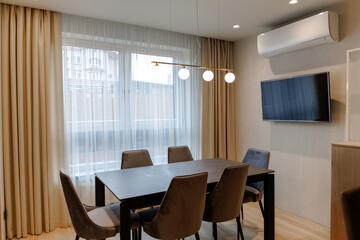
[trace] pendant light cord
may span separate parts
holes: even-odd
[[[196,64],[198,56],[199,56],[201,48],[200,40],[198,39],[200,38],[199,33],[200,35],[199,30],[199,23],[198,8],[198,0],[196,0],[196,20],[197,32],[197,36],[196,40],[198,45],[198,50],[194,59],[193,64]]]
[[[218,0],[218,32],[217,30],[218,34],[218,39],[220,39],[220,0]]]
[[[198,46],[198,50],[195,57],[193,61],[193,64],[195,64],[197,63],[197,59],[200,53],[201,47],[200,39],[199,34],[199,27],[198,10],[198,0],[196,0],[196,18],[197,34],[196,41]],[[170,15],[169,24],[169,31],[172,31],[172,0],[169,0],[169,11]]]
[[[169,13],[170,17],[169,26],[169,31],[172,31],[172,10],[171,12],[172,8],[172,0],[169,0]]]

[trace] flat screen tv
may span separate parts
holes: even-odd
[[[309,122],[331,122],[330,105],[330,87],[329,72],[321,73],[294,77],[290,78],[265,81],[261,81],[262,112],[263,114],[263,120],[276,121],[286,121]]]

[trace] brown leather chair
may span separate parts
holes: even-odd
[[[192,161],[193,159],[192,155],[188,147],[189,146],[174,146],[168,148],[168,163],[182,162],[185,161]]]
[[[215,240],[217,240],[217,222],[224,222],[236,218],[237,222],[237,239],[239,240],[239,234],[243,240],[244,240],[244,236],[242,230],[240,220],[240,208],[241,208],[248,174],[249,164],[242,164],[244,165],[230,167],[226,168],[223,173],[218,183],[208,199],[206,203],[203,219],[205,221],[213,223],[213,236]]]
[[[137,167],[152,166],[153,164],[150,156],[148,151],[145,149],[142,149],[138,150],[124,151],[122,154],[122,158],[121,169],[133,168]]]
[[[245,163],[249,163],[250,165],[264,168],[268,169],[270,156],[270,152],[263,150],[251,148],[249,148],[242,162]],[[243,203],[254,202],[258,202],[263,216],[264,216],[264,212],[262,203],[262,199],[264,194],[264,183],[262,182],[254,182],[256,183],[251,183],[245,186],[245,193]],[[242,209],[241,207],[242,219],[244,219],[243,207]]]
[[[358,187],[345,191],[341,193],[341,200],[343,213],[343,217],[345,226],[347,240],[359,240],[360,238],[360,204],[359,206],[360,200],[360,187]]]
[[[138,213],[140,217],[144,231],[152,237],[165,240],[185,238],[196,233],[196,239],[200,239],[197,233],[201,226],[205,203],[205,199],[207,183],[207,173],[200,173],[192,175],[174,177],[171,182],[169,187],[161,203],[160,207],[143,211]]]
[[[110,205],[102,207],[96,207],[88,206],[82,203],[69,176],[62,170],[60,170],[60,178],[64,194],[71,220],[76,233],[76,240],[80,237],[86,239],[102,239],[112,237],[120,232],[120,203]],[[131,226],[133,237],[133,239],[137,239],[139,233],[141,236],[141,226],[139,217],[132,212],[131,213]]]

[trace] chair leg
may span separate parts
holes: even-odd
[[[262,202],[260,199],[259,204],[260,208],[263,216],[264,218],[264,211]]]
[[[137,235],[137,230],[135,229],[131,231],[132,233],[132,240],[138,240]]]
[[[196,240],[200,240],[199,233],[197,233],[199,232],[195,233],[195,236]]]
[[[142,236],[142,231],[141,226],[140,226],[137,231],[138,231],[138,240],[141,240]]]
[[[79,236],[77,235],[76,234],[75,240],[79,240]]]
[[[212,224],[213,230],[213,236],[214,240],[217,240],[217,224],[215,223]]]
[[[237,234],[237,240],[239,240],[239,233],[240,235],[242,240],[245,240],[242,229],[240,221],[240,215],[236,218],[237,224],[237,231],[238,229]]]
[[[241,205],[241,210],[242,220],[244,220],[244,216],[243,205]]]

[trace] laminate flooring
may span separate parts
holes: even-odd
[[[326,240],[330,239],[330,233],[329,228],[302,218],[295,215],[276,208],[275,213],[275,225],[276,240]],[[241,222],[244,234],[246,240],[258,240],[263,239],[263,221],[260,209],[257,203],[244,204],[244,215],[245,219]],[[26,240],[75,240],[75,233],[73,228],[69,227],[70,228],[59,228],[52,232],[34,236],[29,235]],[[218,224],[218,239],[232,240],[236,238],[236,221],[235,220]],[[200,232],[199,232],[201,240],[212,240],[212,227],[211,223],[203,222]],[[152,240],[152,238],[143,232],[142,239],[145,240]],[[120,239],[119,235],[112,238],[110,240]],[[194,236],[186,238],[188,239],[195,240]]]

